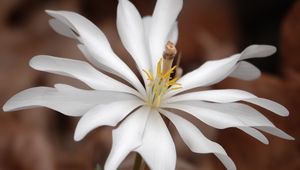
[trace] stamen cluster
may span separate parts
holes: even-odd
[[[178,80],[179,76],[173,76],[173,73],[176,71],[177,65],[173,66],[172,65],[175,56],[177,52],[175,47],[173,43],[172,42],[168,42],[165,48],[165,50],[163,56],[159,61],[157,64],[155,77],[151,72],[144,70],[143,70],[147,76],[149,81],[148,86],[147,84],[148,88],[147,104],[151,106],[152,107],[159,107],[161,102],[161,100],[164,94],[171,90],[176,90],[181,88],[180,84],[175,82]]]

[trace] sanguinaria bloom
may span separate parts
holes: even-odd
[[[181,76],[178,66],[172,65],[176,50],[175,46],[178,36],[177,17],[182,8],[183,0],[158,0],[152,16],[141,17],[135,6],[127,0],[119,0],[117,11],[117,28],[122,43],[133,59],[142,78],[142,83],[133,72],[113,51],[107,39],[101,30],[88,20],[82,16],[73,12],[63,11],[45,11],[54,18],[49,21],[52,28],[60,34],[78,40],[78,47],[92,65],[87,62],[43,55],[33,57],[30,62],[30,66],[37,70],[74,78],[83,82],[92,89],[90,90],[79,89],[65,84],[56,84],[54,88],[46,87],[36,87],[22,91],[11,98],[3,107],[4,112],[43,106],[57,111],[69,116],[81,116],[75,131],[74,139],[78,141],[82,139],[92,130],[101,126],[113,126],[112,136],[113,140],[111,151],[105,164],[105,170],[115,170],[130,152],[136,152],[140,154],[150,168],[154,170],[174,170],[176,163],[176,153],[175,146],[165,121],[169,121],[175,126],[186,145],[195,153],[213,153],[224,165],[228,169],[236,169],[233,162],[221,146],[205,137],[201,131],[193,124],[177,114],[178,111],[184,112],[215,128],[220,129],[235,127],[266,144],[268,140],[261,131],[289,140],[294,139],[278,128],[262,114],[245,103],[250,103],[271,111],[281,116],[288,116],[289,112],[285,107],[273,101],[258,97],[245,91],[236,89],[225,89],[190,92],[191,89],[210,86],[221,81],[227,77],[233,77],[245,80],[252,80],[260,77],[260,70],[244,59],[266,57],[274,54],[277,48],[267,45],[251,45],[240,53],[224,59],[209,61],[193,71]],[[113,75],[121,78],[128,83],[123,83],[108,75]],[[105,75],[102,71],[110,73]]]

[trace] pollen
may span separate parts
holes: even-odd
[[[169,42],[168,42],[165,49],[163,56],[159,61],[157,64],[155,77],[150,71],[144,70],[143,71],[146,75],[148,79],[149,80],[147,85],[148,87],[147,104],[151,106],[152,107],[159,107],[164,94],[171,90],[176,90],[181,88],[181,84],[177,83],[177,81],[179,77],[175,76],[176,77],[173,76],[178,66],[177,65],[173,66],[172,65],[174,58],[176,54],[176,49],[173,43]]]

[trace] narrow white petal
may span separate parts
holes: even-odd
[[[113,142],[111,151],[106,161],[104,169],[107,170],[116,170],[120,164],[125,158],[129,153],[142,144],[144,131],[149,115],[150,108],[148,107],[142,107],[137,110],[131,114],[121,123],[119,127],[113,130]]]
[[[223,103],[235,102],[241,100],[243,100],[251,98],[257,98],[256,96],[246,91],[235,89],[218,89],[216,90],[208,90],[196,92],[192,92],[174,96],[165,101],[165,102],[170,103],[181,101],[194,101],[198,100],[214,102]]]
[[[177,18],[177,17],[181,10],[183,5],[183,0],[158,0],[155,7],[153,14],[151,28],[149,34],[149,41],[151,56],[153,60],[152,62],[153,70],[156,70],[156,65],[159,60],[160,57],[162,57],[163,52],[165,45],[168,40],[167,38],[168,38],[169,33],[173,26]]]
[[[198,107],[190,105],[183,103],[178,103],[174,104],[168,104],[161,106],[167,108],[171,108],[181,110],[190,114],[194,116],[205,123],[211,126],[216,128],[221,129],[232,127],[247,126],[237,118],[237,117],[227,113],[225,113],[221,111],[213,110],[208,108]]]
[[[142,100],[136,100],[118,101],[110,103],[106,105],[101,105],[103,104],[98,105],[90,110],[85,114],[82,116],[77,125],[75,132],[74,138],[76,141],[80,141],[82,139],[91,131],[98,127],[103,126],[114,126],[116,125],[131,112],[135,109],[143,104]]]
[[[276,47],[269,45],[250,45],[252,46],[248,46],[241,54],[241,56],[240,60],[243,60],[251,58],[266,57],[271,55],[275,53],[276,51]]]
[[[49,56],[35,56],[30,61],[30,66],[36,70],[48,72],[65,76],[71,77],[80,80],[92,88],[97,90],[101,90],[116,91],[125,92],[137,95],[140,95],[135,90],[120,82],[100,72],[94,68],[89,64],[87,62],[76,60],[61,58]]]
[[[178,26],[178,22],[175,22],[172,27],[170,32],[169,32],[167,40],[173,42],[171,43],[177,44],[179,32]]]
[[[259,131],[253,128],[249,127],[236,127],[239,129],[243,131],[249,135],[255,138],[261,142],[265,144],[269,144],[269,142],[267,138]]]
[[[180,103],[180,104],[189,106],[198,107],[203,110],[204,109],[210,110],[216,112],[211,112],[207,114],[213,113],[215,116],[221,116],[215,114],[221,112],[225,114],[229,115],[235,118],[242,123],[243,123],[243,126],[237,126],[234,124],[229,124],[228,127],[236,127],[242,130],[252,136],[265,143],[266,141],[265,137],[264,137],[253,129],[247,129],[247,127],[253,127],[262,131],[272,134],[272,135],[280,137],[280,138],[292,140],[293,139],[292,137],[276,127],[273,123],[262,114],[253,108],[247,105],[239,103],[233,103],[219,104],[215,103],[197,102],[183,102],[185,103]],[[191,109],[189,110],[186,109],[185,111],[190,113],[193,114]],[[224,116],[220,118],[229,119],[232,117],[230,117]],[[219,121],[217,120],[221,117],[215,117],[215,121]],[[178,105],[177,103],[171,106]],[[196,109],[194,108],[194,110],[198,110]],[[172,107],[175,108],[177,107]]]
[[[127,51],[130,53],[136,63],[141,75],[143,76],[145,82],[147,79],[146,75],[142,71],[143,69],[147,70],[151,70],[151,63],[149,55],[147,51],[144,29],[143,22],[141,17],[138,11],[132,3],[131,3],[127,0],[119,0],[119,2],[117,10],[117,28],[122,42]]]
[[[289,115],[289,111],[283,106],[278,103],[275,102],[267,99],[262,98],[258,98],[258,97],[248,92],[240,90],[234,89],[225,89],[223,90],[210,90],[197,92],[193,92],[180,95],[176,96],[170,98],[165,101],[167,103],[172,103],[180,101],[195,101],[199,100],[212,102],[223,103],[227,103],[240,101],[244,101],[257,105],[261,107],[269,110],[281,116],[287,116]]]
[[[223,164],[227,169],[228,170],[235,170],[237,169],[234,163],[231,158],[226,155],[220,154],[215,154],[216,156]]]
[[[60,21],[56,19],[50,19],[49,22],[50,26],[58,33],[62,35],[67,36],[67,37],[75,39],[76,38],[76,34],[65,24]]]
[[[166,116],[175,126],[186,145],[194,152],[197,153],[213,153],[217,155],[217,156],[222,162],[227,169],[236,169],[236,168],[233,162],[228,156],[224,149],[223,150],[222,146],[206,138],[198,128],[188,121],[177,115],[170,112],[164,110],[160,110],[160,112]]]
[[[200,67],[192,72],[188,73],[178,80],[178,82],[183,87],[175,91],[170,91],[167,95],[167,97],[177,94],[184,91],[198,87],[204,86],[208,86],[219,82],[226,78],[235,68],[236,63],[238,62],[239,56],[240,55],[235,55],[224,59],[209,61],[205,63]]]
[[[288,116],[289,114],[289,113],[288,109],[283,106],[280,104],[276,102],[272,101],[268,99],[260,98],[252,98],[248,99],[245,99],[244,101],[254,104],[269,110],[281,116]]]
[[[98,69],[103,70],[107,72],[112,74],[117,75],[120,77],[122,77],[122,75],[120,75],[110,68],[98,62],[92,55],[86,46],[82,44],[78,44],[77,46],[79,49],[84,55],[89,62],[95,64],[95,63],[97,64],[97,68],[100,68]]]
[[[169,33],[168,34],[167,40],[173,42],[171,43],[177,44],[178,36],[179,32],[178,27],[178,22],[174,22],[174,23]],[[149,34],[151,27],[152,21],[152,17],[150,16],[144,16],[143,19],[144,31],[147,42],[149,38]],[[148,42],[147,44],[149,44]]]
[[[216,104],[214,103],[203,103],[205,102],[198,103],[197,101],[197,106],[206,108],[216,110],[221,112],[222,111],[227,114],[229,114],[236,117],[237,118],[245,124],[249,126],[262,126],[275,127],[273,123],[262,114],[255,109],[247,105],[239,103]]]
[[[271,121],[269,120],[262,114],[253,108],[247,105],[239,103],[228,103],[224,104],[212,103],[202,102],[196,101],[198,102],[184,102],[173,104],[174,105],[185,105],[195,107],[201,109],[207,110],[205,114],[210,114],[211,110],[213,112],[221,113],[234,118],[243,123],[244,126],[264,126],[275,127]],[[214,115],[215,117],[218,115]],[[232,126],[230,127],[234,127],[236,126]],[[222,117],[218,117],[221,118],[222,120]]]
[[[265,132],[281,138],[289,140],[295,140],[294,138],[283,131],[275,127],[261,126],[257,127],[256,128],[258,129]]]
[[[164,122],[162,118],[156,110],[149,115],[149,119],[147,123],[146,128],[144,132],[142,145],[137,148],[136,151],[141,154],[141,155],[146,162],[150,169],[157,170],[173,170],[175,169],[176,161],[176,153],[175,146],[169,131]]]
[[[230,74],[230,77],[238,78],[239,79],[249,81],[254,80],[260,77],[261,76],[261,72],[257,67],[250,63],[245,61],[242,61],[238,63],[235,70]]]
[[[67,11],[58,11],[46,10],[47,13],[65,25],[64,30],[68,27],[74,34],[81,44],[83,44],[89,52],[90,56],[94,57],[92,65],[99,66],[103,69],[102,65],[106,66],[104,68],[109,68],[108,72],[109,71],[114,74],[123,78],[132,84],[140,92],[145,96],[145,91],[141,83],[133,72],[113,51],[106,37],[103,32],[99,29],[91,22],[87,19],[80,15],[76,13]],[[63,33],[61,30],[55,27],[54,30],[58,31],[58,33]]]
[[[142,20],[143,20],[144,31],[146,42],[147,40],[147,45],[150,43],[148,43],[150,28],[151,30],[152,18],[151,16],[144,16]]]
[[[12,111],[24,109],[28,109],[38,107],[46,107],[57,111],[69,116],[80,116],[87,112],[91,108],[99,104],[106,104],[114,101],[136,99],[136,97],[125,93],[113,92],[102,91],[90,90],[85,90],[77,89],[73,87],[66,85],[59,85],[55,88],[45,87],[37,87],[28,89],[20,92],[7,101],[3,108],[4,111]]]

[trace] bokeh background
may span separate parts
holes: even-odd
[[[179,25],[180,31],[178,49],[183,54],[181,65],[185,72],[192,70],[207,60],[222,58],[241,51],[250,44],[271,44],[278,47],[278,52],[269,58],[250,61],[265,71],[260,79],[250,82],[232,79],[227,79],[211,88],[235,88],[249,91],[261,97],[272,99],[286,106],[290,111],[290,116],[282,118],[266,111],[262,110],[276,125],[295,137],[296,141],[287,141],[268,135],[270,145],[265,145],[235,129],[216,130],[205,125],[199,121],[192,121],[200,127],[209,138],[220,143],[226,150],[235,162],[239,170],[295,170],[300,169],[300,133],[299,129],[300,119],[300,1],[284,0],[185,0],[183,9],[179,19]],[[74,80],[33,70],[27,65],[30,58],[39,54],[47,54],[57,56],[84,60],[83,56],[76,47],[76,43],[55,33],[48,25],[49,16],[45,14],[44,9],[70,10],[80,13],[92,21],[102,29],[107,36],[116,52],[125,60],[129,62],[128,55],[122,46],[118,37],[115,24],[117,0],[0,0],[0,107],[10,97],[20,91],[35,86],[52,86],[56,83],[69,83],[78,87],[85,87],[82,83]],[[68,117],[48,109],[41,108],[8,113],[0,112],[0,170],[95,170],[96,164],[103,165],[111,147],[111,128],[107,127],[99,128],[91,133],[81,142],[73,142],[73,133],[78,119]],[[213,170],[224,169],[221,163],[211,154],[202,155],[191,153],[181,140],[177,133],[172,128],[172,134],[176,143],[178,157],[177,170]],[[131,0],[143,15],[150,15],[155,4],[155,0]],[[123,163],[121,169],[128,169],[134,160],[131,154]]]

